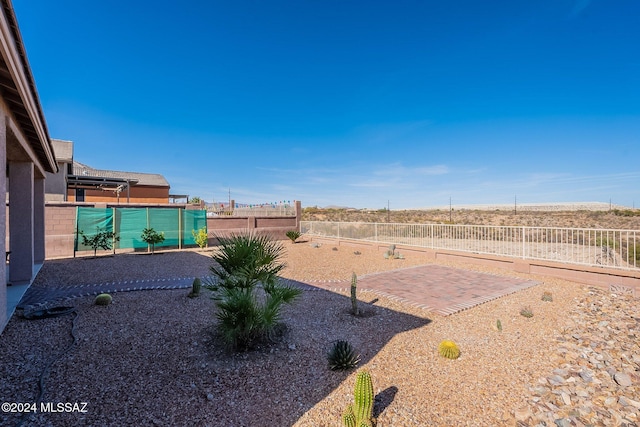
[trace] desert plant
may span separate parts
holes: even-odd
[[[551,302],[553,301],[553,297],[551,292],[545,291],[542,296],[541,299],[543,301],[547,302]]]
[[[195,243],[202,249],[204,249],[208,244],[208,235],[206,227],[203,227],[197,230],[193,229],[192,230],[192,234],[194,238]]]
[[[396,246],[395,244],[391,244],[388,248],[388,250],[384,252],[384,254],[383,255],[385,259],[394,259],[395,257],[395,252]]]
[[[357,304],[357,294],[356,296],[357,288],[357,276],[354,271],[352,274],[351,287],[351,299],[352,313],[355,317],[356,316],[360,313],[359,312]]]
[[[363,370],[357,373],[354,391],[354,403],[348,405],[342,415],[342,420],[344,427],[355,427],[372,426],[373,418],[374,395],[371,377],[368,372]]]
[[[496,328],[500,333],[502,330],[502,326],[501,321],[499,318],[496,322]]]
[[[361,252],[359,251],[354,251],[353,253],[356,255],[361,255]]]
[[[338,248],[336,247],[332,247],[332,251],[338,251]]]
[[[196,298],[200,295],[201,287],[202,286],[201,279],[196,277],[193,282],[192,284],[192,288],[189,294],[188,293],[188,297],[192,298]]]
[[[349,342],[342,340],[336,341],[327,355],[328,362],[330,370],[348,370],[357,367],[360,360],[360,356],[356,354]]]
[[[396,246],[395,244],[391,244],[388,248],[388,250],[383,253],[383,257],[386,259],[404,259],[404,254],[403,256],[400,252],[396,252]]]
[[[155,245],[164,242],[165,239],[164,232],[158,232],[151,228],[144,228],[140,238],[149,245],[151,245],[151,253],[153,254],[155,249]]]
[[[534,315],[532,310],[530,307],[526,306],[527,307],[523,307],[520,311],[520,313],[523,317],[530,318]]]
[[[84,231],[80,231],[79,233],[83,241],[83,245],[91,247],[94,251],[94,259],[97,255],[97,249],[109,250],[113,248],[114,243],[120,239],[113,231],[107,231],[96,226],[96,234],[90,237],[85,234]]]
[[[94,301],[95,306],[96,305],[101,305],[105,306],[110,304],[112,302],[112,298],[110,294],[104,293],[101,294],[97,295]]]
[[[441,356],[450,359],[457,359],[460,354],[459,348],[455,342],[448,340],[443,340],[439,345],[438,350]]]
[[[285,235],[293,242],[291,243],[295,243],[297,239],[301,236],[301,233],[299,231],[295,230],[290,230],[285,233]]]
[[[216,316],[219,322],[218,327],[225,341],[230,347],[241,350],[249,349],[257,342],[264,339],[271,339],[279,323],[282,304],[291,303],[302,293],[300,289],[281,285],[278,280],[278,273],[286,266],[281,260],[284,248],[280,242],[274,241],[268,236],[246,233],[215,237],[219,242],[219,250],[211,255],[215,264],[211,266],[210,270],[214,277],[205,286],[213,291],[218,309]],[[258,284],[262,285],[260,290]]]

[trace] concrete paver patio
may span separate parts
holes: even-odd
[[[358,290],[369,290],[394,299],[429,310],[435,313],[446,316],[466,309],[539,284],[534,281],[512,278],[435,265],[421,266],[366,275],[358,279]],[[339,284],[335,283],[311,283],[315,286],[326,289],[344,288],[344,281]]]

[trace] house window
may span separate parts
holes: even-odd
[[[81,188],[77,188],[75,194],[75,201],[78,202],[84,202],[85,200],[85,189]]]

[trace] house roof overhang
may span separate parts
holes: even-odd
[[[48,131],[33,77],[28,61],[13,8],[10,0],[0,0],[2,7],[0,13],[0,92],[3,98],[15,119],[16,125],[9,128],[17,133],[16,138],[22,150],[7,151],[9,161],[19,151],[25,157],[34,163],[42,175],[46,172],[56,173],[58,169]],[[20,158],[16,160],[26,160]]]

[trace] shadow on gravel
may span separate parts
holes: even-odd
[[[289,426],[302,421],[303,415],[339,387],[354,371],[338,372],[329,370],[326,354],[335,340],[348,340],[361,357],[360,366],[365,366],[398,334],[428,325],[431,320],[388,309],[372,298],[369,304],[361,302],[367,315],[358,317],[350,315],[351,298],[288,279],[288,283],[306,290],[297,302],[283,310],[282,322],[287,325],[280,342],[257,351],[231,354],[212,337],[211,330],[215,322],[215,305],[205,292],[198,298],[187,298],[188,289],[158,290],[117,293],[111,306],[95,307],[92,297],[72,299],[77,311],[77,342],[51,366],[46,376],[44,400],[55,402],[86,402],[88,411],[84,413],[37,413],[28,420],[41,425],[116,425],[120,424],[238,426],[256,425]],[[38,393],[38,378],[50,359],[70,343],[71,320],[66,316],[28,321],[14,316],[0,338],[0,396],[19,402],[34,402]],[[185,252],[163,257],[126,255],[90,260],[81,259],[46,262],[36,280],[35,288],[63,289],[68,283],[74,286],[94,283],[101,293],[109,290],[99,285],[130,280],[155,280],[159,277],[203,276],[209,272],[210,258],[194,252]],[[397,389],[389,387],[376,396],[376,415],[382,413],[394,399]],[[15,413],[1,421],[13,424],[19,419]],[[119,275],[124,267],[137,273],[127,276]],[[340,406],[336,420],[327,419],[327,426],[339,423]]]

